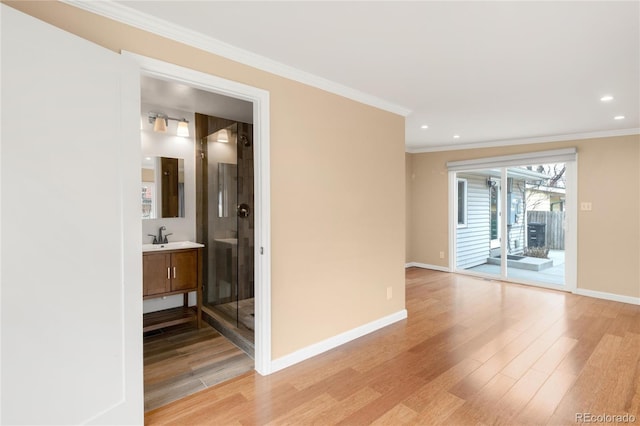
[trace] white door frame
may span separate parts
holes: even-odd
[[[124,51],[123,55],[131,58],[139,65],[142,75],[183,84],[202,90],[234,98],[252,102],[253,106],[254,155],[255,219],[255,370],[263,376],[272,373],[271,346],[271,284],[270,219],[270,142],[269,138],[270,108],[268,91],[176,65]]]

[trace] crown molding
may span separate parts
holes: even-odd
[[[421,147],[411,148],[407,147],[405,151],[410,154],[473,149],[519,145],[547,143],[554,142],[599,138],[634,135],[640,134],[640,128],[631,128],[629,129],[624,129],[582,133],[548,136],[529,138],[506,140],[482,142],[453,145],[441,145],[429,147]]]
[[[74,0],[61,0],[61,2],[78,8],[134,27],[208,52],[246,65],[338,95],[374,107],[406,117],[411,113],[410,109],[384,100],[374,96],[284,64],[246,50],[241,49],[206,35],[138,11],[125,5],[108,0],[102,1]]]

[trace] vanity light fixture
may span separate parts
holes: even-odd
[[[162,113],[150,112],[148,113],[149,123],[154,124],[154,132],[167,132],[168,120],[178,121],[177,134],[178,136],[189,137],[189,133],[188,122],[185,118],[174,118],[170,117]]]
[[[459,139],[460,137],[460,135],[456,134],[454,135],[453,136],[454,139]]]
[[[185,121],[180,121],[178,122],[177,131],[177,135],[183,137],[189,137],[189,130],[188,123],[187,121],[183,119]]]
[[[617,115],[619,116],[615,116],[614,119],[615,120],[622,120],[626,117],[622,115]]]
[[[428,125],[424,124],[426,125],[422,125],[421,128],[422,129],[428,129]]]
[[[613,100],[614,99],[613,96],[609,95],[605,95],[600,98],[600,101],[604,102],[608,102]]]
[[[154,125],[154,131],[157,132],[161,132],[163,133],[167,131],[167,120],[164,118],[160,116],[156,116],[153,120],[150,115],[150,121],[153,121]]]

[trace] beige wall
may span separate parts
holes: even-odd
[[[212,54],[129,27],[57,2],[5,2],[18,9],[114,51],[125,50],[240,82],[270,91],[271,122],[272,355],[275,359],[343,332],[404,309],[405,209],[405,189],[404,118],[324,91],[221,58]],[[386,300],[387,287],[393,287],[393,299]]]
[[[640,174],[640,135],[627,136],[505,147],[412,154],[410,159],[413,178],[408,196],[411,200],[411,210],[408,215],[410,231],[408,239],[407,262],[416,262],[447,267],[448,259],[439,259],[439,251],[445,251],[448,257],[448,175],[445,162],[452,161],[539,151],[569,147],[576,147],[578,151],[578,201],[589,201],[593,203],[593,210],[589,212],[578,211],[578,288],[640,298]]]

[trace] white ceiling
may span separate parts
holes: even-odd
[[[118,1],[110,4],[124,10],[132,10],[173,23],[172,29],[183,27],[201,35],[243,49],[240,53],[251,59],[249,52],[381,100],[410,111],[406,120],[406,144],[408,150],[430,150],[535,138],[549,138],[573,134],[620,134],[637,132],[640,125],[640,1],[616,2],[310,2]],[[599,98],[607,94],[615,96],[613,101],[604,104]],[[625,120],[613,120],[615,115],[625,115]]]
[[[248,123],[253,123],[253,106],[251,102],[241,100],[194,88],[186,85],[154,78],[147,76],[141,76],[141,99],[143,103],[178,110],[203,114]]]

